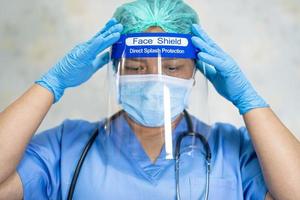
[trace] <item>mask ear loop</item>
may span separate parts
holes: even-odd
[[[193,82],[193,86],[197,85],[196,84],[196,79],[195,78],[197,70],[196,65],[196,61],[195,63],[192,76]]]

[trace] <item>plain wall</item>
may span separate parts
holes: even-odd
[[[217,43],[238,62],[251,83],[270,105],[283,122],[300,138],[300,23],[300,0],[294,0],[211,0],[207,1],[201,0],[189,0],[190,5],[198,11],[202,26]],[[116,7],[127,1],[113,0],[108,1],[100,0],[54,0],[50,1],[42,0],[10,1],[0,0],[1,4],[0,13],[0,61],[1,65],[0,78],[0,110],[4,109],[28,88],[69,50],[78,43],[87,40],[96,33],[111,17]],[[44,130],[59,124],[66,118],[96,121],[104,117],[106,113],[107,102],[103,96],[103,84],[105,80],[106,70],[101,70],[86,83],[76,88],[68,89],[60,102],[53,106],[38,131]],[[211,89],[211,102],[215,102],[210,107],[211,121],[217,121],[228,122],[240,127],[244,124],[236,108],[217,94]]]

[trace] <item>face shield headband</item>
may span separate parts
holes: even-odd
[[[159,56],[163,58],[178,58],[195,59],[197,54],[197,50],[192,44],[191,40],[192,34],[162,33],[133,33],[131,34],[122,34],[119,41],[113,45],[112,50],[112,59],[128,58],[147,57],[157,57]]]

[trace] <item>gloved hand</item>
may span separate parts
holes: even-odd
[[[65,89],[69,87],[74,87],[80,85],[86,81],[99,69],[109,61],[109,53],[105,53],[99,56],[97,55],[110,46],[114,43],[120,39],[120,33],[124,27],[118,23],[116,19],[111,19],[105,26],[102,30],[89,40],[87,42],[79,44],[66,55],[45,74],[40,79],[35,82],[48,90],[53,93],[54,97],[54,104],[60,99],[63,94]]]
[[[199,49],[200,51],[197,56],[198,58],[197,63],[197,67],[209,80],[213,85],[219,94],[225,98],[233,103],[239,110],[240,114],[244,114],[251,110],[255,108],[268,107],[268,105],[257,93],[246,78],[235,61],[228,55],[211,39],[208,36],[204,31],[199,25],[194,24],[192,27],[192,31],[195,36],[192,37],[192,41],[195,47]]]

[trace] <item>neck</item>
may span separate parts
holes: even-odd
[[[142,144],[143,148],[152,162],[155,162],[160,153],[164,143],[164,126],[160,127],[147,127],[140,125],[135,122],[126,114],[125,113],[125,117],[129,124],[131,128],[140,142]],[[183,115],[179,115],[172,123],[172,131],[177,126]]]
[[[158,127],[146,127],[136,123],[125,113],[125,118],[134,132],[138,137],[147,139],[156,138],[159,136],[161,136],[164,132],[164,126]],[[172,130],[174,129],[182,118],[182,114],[181,113],[172,123]]]

